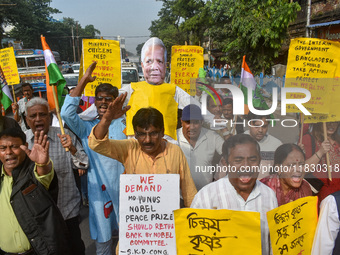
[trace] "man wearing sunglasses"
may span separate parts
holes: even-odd
[[[88,137],[93,127],[100,121],[107,110],[110,104],[118,95],[118,89],[110,84],[106,83],[100,84],[95,91],[95,106],[98,113],[97,117],[89,120],[84,120],[80,118],[76,112],[80,99],[82,93],[87,83],[92,82],[96,79],[91,75],[93,70],[89,68],[84,75],[76,87],[66,98],[61,111],[61,115],[65,122],[80,139],[89,158],[88,181],[89,217],[90,234],[96,245],[96,254],[107,255],[112,255],[112,234],[118,230],[118,221],[119,175],[124,172],[124,168],[122,164],[114,159],[103,156],[91,150],[88,146]],[[110,139],[125,139],[126,137],[123,131],[125,128],[125,123],[121,117],[110,122],[108,126],[108,134]]]

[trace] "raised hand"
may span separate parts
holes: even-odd
[[[96,76],[92,76],[92,74],[95,68],[96,68],[97,62],[93,62],[87,69],[83,77],[84,77],[86,83],[91,82],[93,82],[96,78]]]
[[[30,150],[24,145],[20,145],[20,147],[27,155],[32,161],[40,165],[47,165],[49,162],[49,141],[47,141],[47,134],[46,136],[42,130],[40,133],[37,130],[34,134],[34,143],[32,149]]]
[[[116,119],[120,117],[126,113],[131,107],[129,106],[127,106],[123,108],[123,105],[127,96],[127,92],[123,94],[119,95],[114,101],[110,103],[107,110],[103,116],[103,118],[110,122],[114,119]]]

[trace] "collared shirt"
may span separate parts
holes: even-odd
[[[335,241],[338,235],[340,224],[339,215],[335,198],[333,195],[329,195],[321,202],[320,209],[320,213],[312,247],[311,255],[330,255],[333,253],[333,249],[335,245]]]
[[[215,153],[222,154],[222,147],[224,140],[215,132],[202,127],[200,134],[198,138],[194,147],[192,147],[188,140],[184,136],[183,132],[183,128],[177,130],[177,134],[179,145],[183,152],[189,164],[192,177],[196,186],[197,190],[199,190],[206,185],[213,181],[215,171],[217,171],[217,165],[213,166],[212,163]]]
[[[125,172],[128,174],[180,174],[180,186],[185,206],[189,207],[193,198],[197,192],[194,182],[193,182],[188,164],[184,155],[180,148],[172,143],[166,142],[166,149],[158,155],[154,159],[140,149],[141,147],[136,139],[118,140],[109,140],[107,135],[101,140],[97,139],[93,134],[93,129],[89,137],[89,146],[95,151],[101,154],[115,159],[123,163],[125,167]]]
[[[25,113],[25,108],[27,101],[28,100],[24,97],[22,98],[18,101],[17,100],[18,108],[18,114],[20,117],[21,118],[19,122],[21,128],[23,132],[27,131],[28,130],[25,124],[25,122],[23,118],[24,118],[23,116]]]
[[[0,249],[12,253],[21,253],[30,249],[31,246],[16,217],[10,202],[10,198],[12,191],[13,181],[13,177],[7,175],[2,166],[1,177],[3,180],[0,186],[0,227]],[[40,176],[37,173],[35,167],[34,172],[35,177],[47,190],[54,176],[53,166],[51,172],[46,175]]]
[[[79,105],[80,97],[72,97],[67,94],[61,111],[61,115],[65,122],[70,128],[81,140],[85,151],[89,158],[88,180],[89,212],[89,222],[91,238],[99,242],[106,242],[111,240],[113,230],[118,229],[119,209],[119,175],[124,172],[124,168],[122,164],[116,160],[99,154],[90,149],[88,145],[88,137],[93,127],[99,123],[99,119],[85,120],[81,119],[76,112]],[[123,132],[125,126],[122,117],[111,122],[108,133],[110,139],[117,139],[119,140],[127,138]],[[114,208],[106,219],[104,212],[104,205],[111,200]],[[104,184],[105,190],[101,189]]]
[[[66,152],[64,147],[62,147],[59,137],[56,135],[61,133],[59,128],[54,127],[50,127],[48,134],[48,141],[50,142],[49,149],[49,153],[50,157],[54,163],[54,168],[56,172],[58,179],[58,198],[57,205],[63,216],[64,220],[70,219],[79,215],[80,209],[80,193],[76,185],[73,169],[77,167],[72,163],[75,161],[81,162],[85,165],[89,164],[88,163],[88,159],[80,143],[77,139],[75,135],[70,132],[69,130],[65,129],[65,134],[70,134],[73,143],[77,150],[76,154],[73,156],[70,152]],[[26,132],[28,147],[31,149],[34,143],[34,135],[31,129]]]
[[[260,212],[261,222],[261,231],[262,253],[264,255],[271,253],[271,249],[269,233],[269,229],[266,217],[267,212],[277,207],[277,200],[274,192],[268,187],[257,180],[253,189],[246,201],[238,194],[234,187],[230,182],[228,176],[209,184],[200,190],[195,197],[191,205],[192,208],[213,209],[226,209],[244,211],[249,211]]]
[[[274,155],[275,151],[282,143],[280,140],[271,135],[267,132],[265,136],[264,136],[262,140],[258,141],[258,143],[260,147],[261,157],[261,163],[260,161],[261,168],[260,175],[259,173],[258,179],[262,179],[263,178],[267,175],[269,171],[268,166],[273,166],[274,162]],[[243,133],[250,135],[248,134],[250,134],[249,130],[248,130]],[[267,169],[263,168],[267,166]]]

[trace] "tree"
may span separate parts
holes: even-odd
[[[40,40],[40,35],[47,31],[50,20],[50,15],[56,13],[61,12],[57,9],[49,7],[50,0],[12,0],[7,2],[9,2],[14,5],[5,8],[1,8],[0,14],[1,32],[3,32],[3,27],[6,25],[10,25],[14,26],[14,30],[20,31],[20,37],[25,39],[26,44],[30,45],[34,48],[40,48],[39,45],[41,45]]]
[[[287,37],[287,32],[288,24],[296,18],[297,11],[301,10],[298,3],[285,0],[240,0],[236,1],[232,0],[214,0],[207,6],[211,9],[213,23],[208,32],[213,39],[214,45],[226,53],[225,60],[240,71],[243,55],[247,55],[247,63],[255,73],[262,71],[268,70],[272,64],[275,57],[277,57],[284,41]]]
[[[158,14],[159,19],[153,21],[149,29],[151,32],[151,36],[155,36],[161,38],[168,49],[175,45],[184,45],[186,41],[189,44],[198,45],[202,43],[204,39],[204,32],[209,26],[211,16],[206,14],[210,10],[205,8],[205,1],[201,0],[158,0],[163,2],[163,5]]]

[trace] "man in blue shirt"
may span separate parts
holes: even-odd
[[[90,120],[83,120],[78,116],[76,112],[80,99],[82,93],[87,83],[95,81],[95,77],[91,77],[96,64],[92,64],[88,69],[74,90],[66,98],[61,111],[61,115],[63,119],[70,128],[81,140],[85,151],[89,157],[88,180],[89,212],[89,222],[91,238],[95,240],[97,254],[112,255],[112,234],[114,230],[118,230],[119,194],[119,175],[124,172],[124,168],[122,164],[115,160],[99,154],[91,150],[88,146],[88,137],[92,129],[100,120],[106,111],[109,105],[118,95],[118,89],[110,84],[106,83],[100,84],[95,91],[95,104],[98,114],[97,118]],[[109,130],[109,139],[119,140],[127,138],[123,132],[125,128],[125,124],[122,117],[112,121]]]

